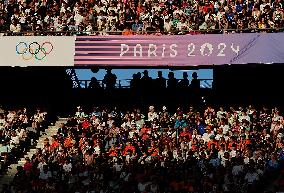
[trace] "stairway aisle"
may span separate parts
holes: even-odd
[[[31,149],[27,152],[24,155],[18,162],[17,164],[11,164],[9,167],[8,171],[1,177],[0,182],[0,192],[2,191],[3,185],[10,185],[14,177],[17,172],[17,167],[20,166],[24,166],[25,162],[25,158],[29,157],[30,159],[36,153],[36,149],[39,148],[41,148],[41,150],[44,146],[44,140],[47,138],[51,141],[52,136],[57,133],[60,124],[65,123],[67,122],[67,118],[59,118],[59,119],[55,124],[54,126],[49,126],[43,133],[36,142],[36,147]]]

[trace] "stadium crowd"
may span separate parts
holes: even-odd
[[[51,141],[46,139],[44,148],[39,150],[31,159],[27,159],[24,167],[19,167],[13,183],[15,192],[48,192],[97,193],[118,192],[125,193],[183,193],[204,192],[208,193],[223,192],[255,192],[260,193],[264,191],[268,182],[273,179],[282,170],[284,157],[284,148],[283,144],[284,130],[283,126],[284,120],[277,108],[271,109],[263,108],[258,110],[251,106],[244,108],[214,109],[210,107],[198,108],[179,108],[171,113],[165,106],[159,110],[150,105],[148,112],[144,113],[139,109],[123,111],[116,108],[110,109],[96,107],[88,114],[79,106],[75,115],[70,117],[66,124],[61,124],[57,134],[53,136]]]
[[[31,114],[31,111],[28,111],[25,107],[24,109],[12,110],[7,111],[0,107],[0,146],[1,162],[0,164],[1,168],[1,172],[5,171],[9,165],[16,162],[21,156],[30,146],[35,139],[39,136],[41,128],[44,128],[46,124],[46,113],[37,110],[35,114]]]
[[[126,35],[139,34],[194,34],[196,30],[202,30],[207,33],[219,33],[236,32],[253,32],[260,31],[277,32],[283,28],[283,0],[204,0],[200,1],[194,0],[103,0],[83,0],[79,1],[63,0],[4,0],[0,2],[0,30],[4,36],[10,31],[9,35],[21,32],[41,31],[50,32],[47,34],[54,34],[56,32],[64,32],[69,31],[69,34],[100,34],[104,35],[109,34],[122,34]],[[34,35],[34,33],[25,33],[25,35]],[[62,33],[55,34],[62,35]]]

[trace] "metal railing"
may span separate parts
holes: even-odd
[[[116,83],[115,88],[130,88],[130,81],[133,79],[120,79],[122,80],[117,80]],[[212,88],[213,80],[214,79],[199,79],[200,81],[201,88]],[[81,88],[89,88],[89,83],[90,85],[91,80],[78,80]],[[105,83],[104,85],[103,80],[97,80],[99,84],[103,90],[105,87]],[[179,81],[183,79],[177,79]]]
[[[160,31],[162,32],[152,31],[132,31],[133,35],[147,35],[151,34],[158,35],[170,35],[199,34],[217,34],[238,33],[255,33],[266,32],[273,33],[284,32],[284,28],[263,28],[265,29],[259,28],[247,28],[245,29],[215,29],[193,30],[177,30],[166,32]],[[91,35],[123,35],[123,31],[50,31],[47,30],[43,31],[26,31],[18,32],[4,31],[0,31],[0,36],[46,36],[70,36]]]

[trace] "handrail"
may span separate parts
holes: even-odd
[[[116,83],[115,88],[130,88],[130,81],[133,79],[120,79],[122,80],[117,80]],[[81,88],[88,88],[89,86],[89,82],[90,84],[91,80],[78,80],[81,86]],[[206,81],[212,81],[213,83],[213,79],[197,79],[201,81],[199,82],[203,82],[208,86],[204,88],[212,88],[212,82],[211,85]],[[105,87],[105,83],[104,85],[103,80],[97,80],[103,90]],[[122,81],[125,81],[129,83],[127,86],[122,86]],[[184,79],[177,79],[179,81]],[[166,80],[168,80],[167,78]]]
[[[253,33],[255,33],[252,31],[265,32],[269,31],[278,32],[284,32],[284,28],[262,28],[264,29],[258,28],[247,28],[245,29],[211,29],[191,30],[174,30],[169,32],[145,31],[141,31],[137,32],[133,31],[134,34],[137,35],[141,34],[141,35],[157,33],[166,34],[173,34],[182,35],[185,33],[202,33],[200,34],[214,32],[222,33],[220,32],[227,33],[232,32]],[[76,30],[68,31],[50,31],[46,30],[44,31],[26,31],[18,32],[4,31],[0,31],[0,34],[5,35],[25,35],[46,34],[56,34],[61,35],[63,34],[72,36],[78,33],[77,35],[100,35],[101,32],[101,35],[122,35],[123,31],[74,31]]]

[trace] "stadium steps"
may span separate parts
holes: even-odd
[[[10,165],[8,170],[5,174],[1,176],[0,181],[0,192],[2,192],[4,184],[9,185],[12,183],[14,177],[17,172],[17,167],[20,166],[24,166],[25,162],[25,158],[29,157],[30,159],[36,152],[38,147],[42,149],[44,146],[44,140],[47,138],[51,141],[52,136],[57,133],[59,125],[67,122],[67,118],[59,118],[59,119],[55,124],[54,126],[49,126],[45,131],[41,133],[41,135],[37,141],[36,139],[36,147],[31,149],[27,152],[24,155],[17,163],[18,164],[12,164]]]

